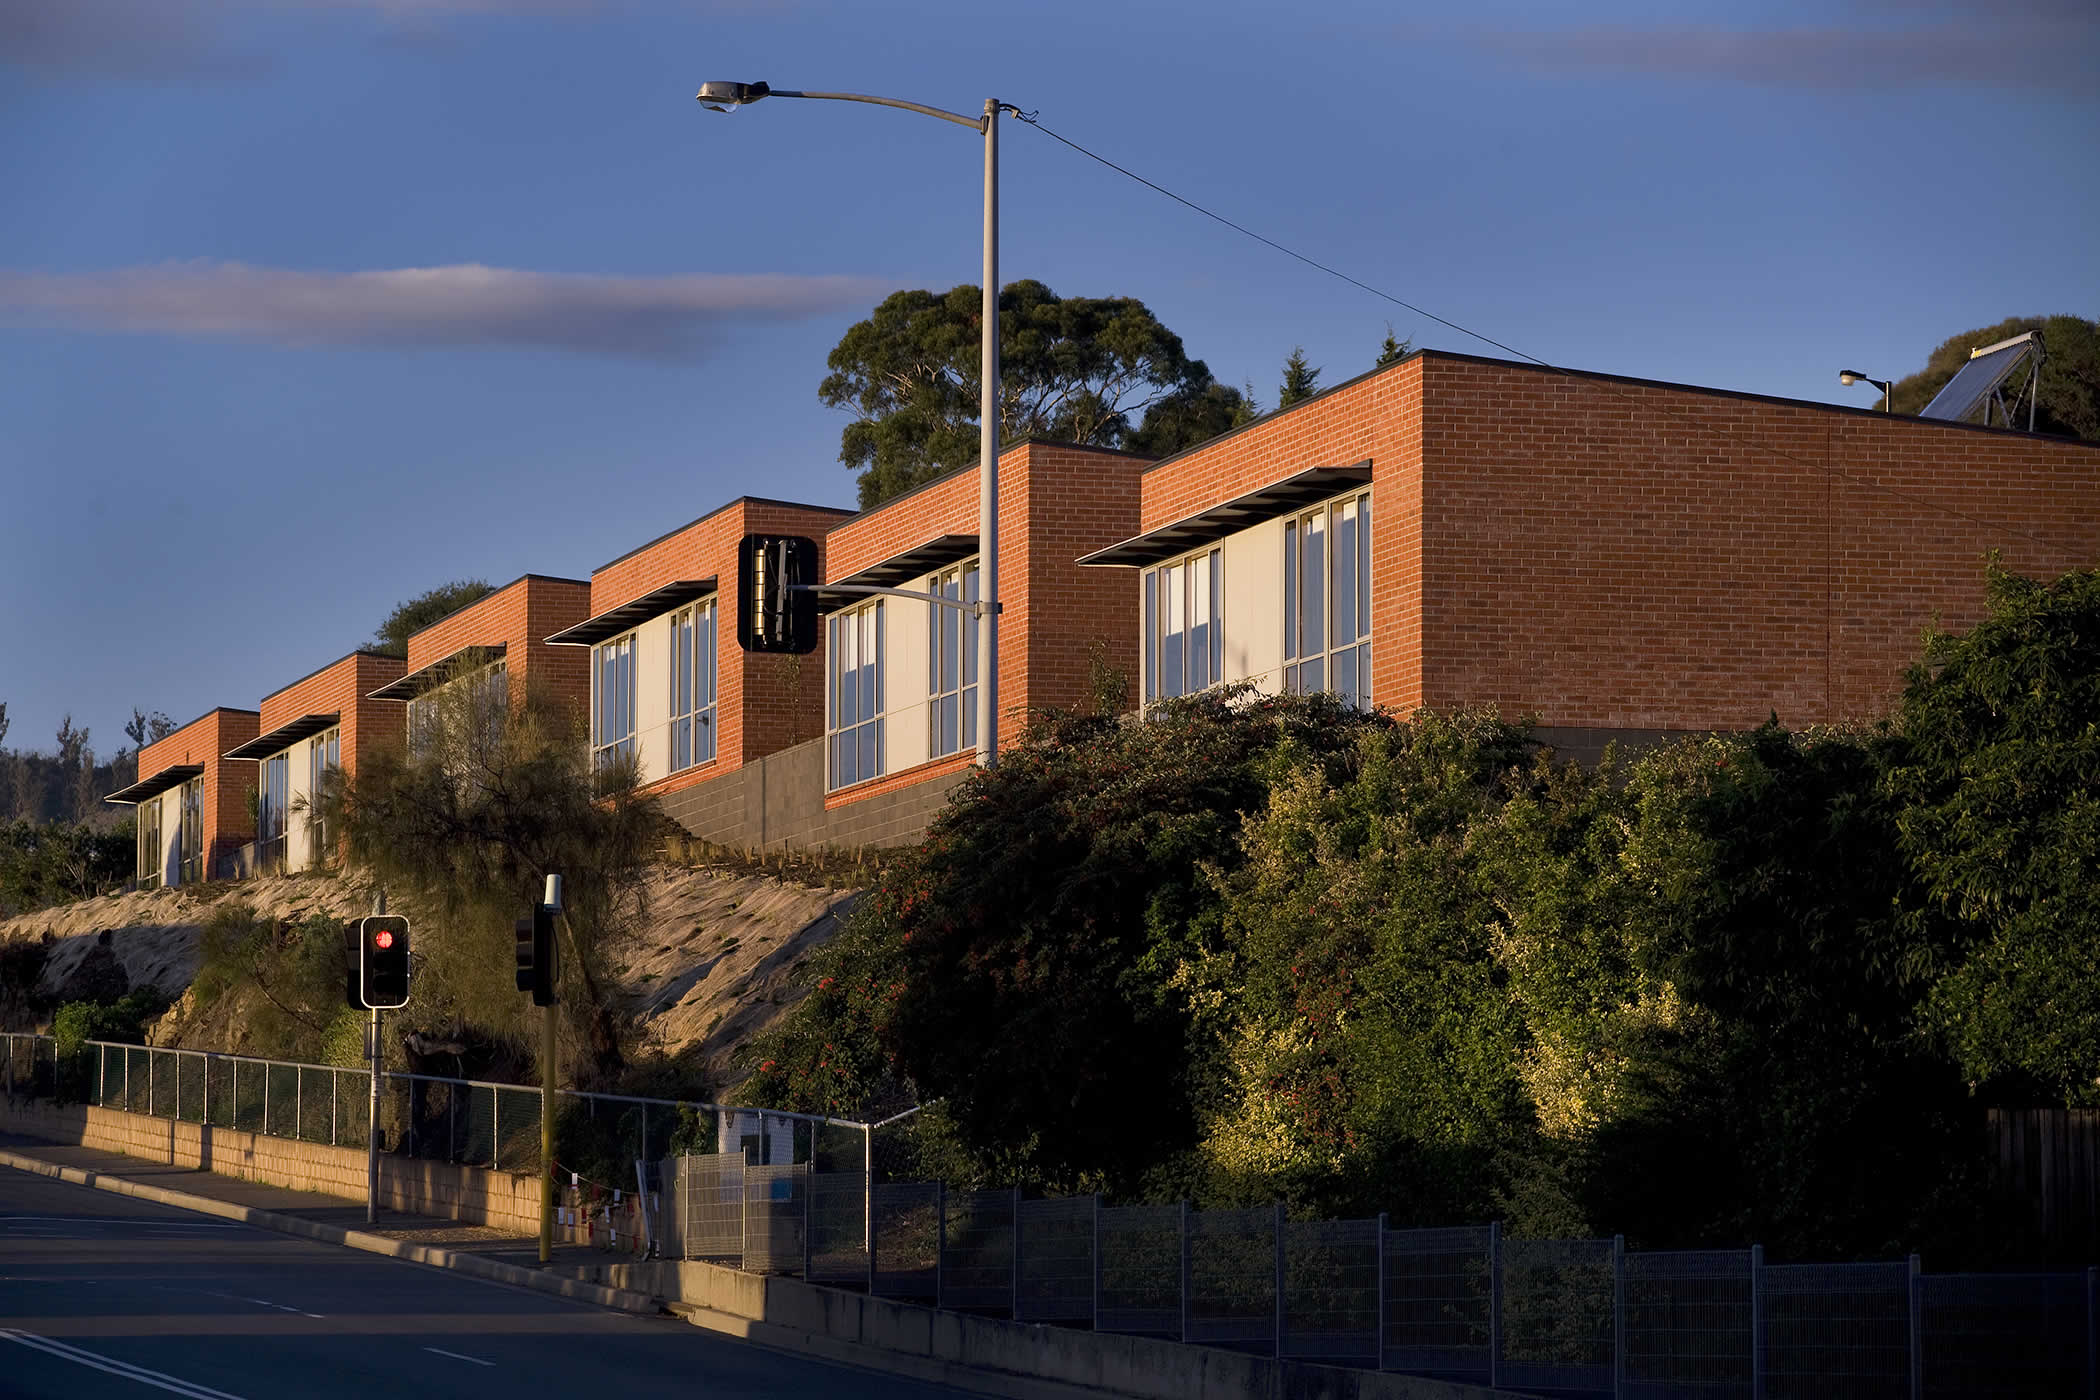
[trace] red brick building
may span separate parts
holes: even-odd
[[[974,625],[958,609],[849,591],[855,585],[975,597],[979,475],[972,465],[859,514],[837,513],[822,543],[824,646],[802,661],[796,700],[802,742],[747,751],[744,768],[667,797],[664,810],[694,834],[731,845],[850,848],[913,841],[975,758],[976,639]],[[1012,743],[1033,709],[1087,704],[1098,665],[1135,675],[1135,579],[1127,574],[1078,569],[1077,557],[1138,529],[1138,479],[1146,459],[1106,450],[1025,441],[1000,458],[1000,742]]]
[[[328,767],[354,776],[362,756],[382,747],[403,744],[405,708],[397,702],[372,698],[375,692],[406,674],[405,660],[360,649],[262,699],[259,735],[225,752],[228,759],[255,760],[257,794],[256,869],[300,871],[321,865],[329,849],[326,832],[312,803]]]
[[[818,541],[850,511],[744,496],[593,571],[586,619],[543,635],[552,650],[568,650],[585,668],[592,750],[602,760],[631,756],[637,763],[644,792],[663,797],[733,772],[752,760],[822,734],[822,657],[745,653],[738,645],[735,622],[738,597],[737,545],[745,534],[801,535]]]
[[[1399,710],[1491,702],[1579,751],[1614,733],[1745,729],[1775,713],[1789,727],[1878,716],[1889,706],[1929,624],[1958,629],[1982,615],[1985,555],[1998,550],[2008,569],[2045,577],[2100,561],[2100,447],[2003,430],[1425,351],[1153,466],[1143,474],[1141,531],[1086,561],[1137,580],[1144,692],[1149,699],[1243,679],[1268,690],[1336,688]]]
[[[577,648],[548,645],[545,638],[585,621],[590,612],[590,584],[581,580],[527,574],[413,634],[407,642],[406,673],[370,694],[372,700],[406,702],[406,734],[414,736],[453,686],[470,689],[500,708],[522,705],[529,691],[536,690],[571,709],[580,722],[587,713],[589,698],[588,656]]]
[[[141,889],[188,884],[229,875],[233,853],[254,838],[250,804],[257,778],[255,763],[229,757],[228,751],[256,737],[261,719],[257,711],[220,707],[140,748],[137,781],[104,800],[135,807],[138,837],[137,883]]]

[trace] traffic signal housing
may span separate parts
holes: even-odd
[[[744,651],[808,654],[817,647],[821,634],[816,586],[819,582],[816,542],[806,537],[752,534],[744,536],[739,544],[738,641]]]
[[[557,989],[559,977],[558,948],[555,936],[553,911],[545,906],[537,906],[529,917],[516,920],[514,926],[516,945],[516,990],[531,992],[534,1005],[543,1007],[558,1004]]]
[[[397,915],[374,915],[363,919],[359,925],[359,949],[358,972],[360,1001],[370,1009],[390,1009],[405,1006],[409,1000],[410,980],[410,924],[408,918]]]

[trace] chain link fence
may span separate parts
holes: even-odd
[[[1282,1207],[1195,1211],[1187,1205],[1106,1205],[1097,1196],[1029,1201],[1012,1189],[949,1193],[940,1182],[884,1180],[875,1125],[671,1101],[565,1094],[564,1122],[626,1163],[613,1183],[572,1172],[562,1203],[566,1237],[779,1274],[977,1312],[1535,1392],[1632,1400],[1928,1400],[1956,1396],[2100,1400],[2100,1273],[1923,1275],[1918,1261],[1765,1264],[1760,1249],[1630,1252],[1619,1239],[1508,1239],[1497,1225],[1394,1230],[1384,1220],[1290,1221]],[[92,1042],[68,1059],[45,1037],[9,1036],[5,1064],[8,1097],[73,1097],[114,1109],[322,1142],[364,1142],[367,1071]],[[381,1134],[394,1151],[519,1171],[538,1167],[539,1092],[520,1086],[391,1073],[382,1078]]]

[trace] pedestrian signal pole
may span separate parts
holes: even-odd
[[[381,1011],[376,1007],[370,1007],[368,1024],[368,1119],[367,1224],[376,1224],[376,1205],[378,1189],[378,1164],[381,1045]],[[383,887],[374,896],[374,915],[384,915],[386,911],[386,897]],[[360,960],[363,956],[363,937],[360,929]],[[362,965],[360,961],[360,995],[362,999]]]
[[[562,911],[562,875],[546,875],[543,898],[530,920],[519,920],[517,988],[532,992],[534,1003],[542,1008],[542,1070],[541,1195],[539,1229],[539,1260],[543,1266],[551,1263],[555,1180],[554,1126],[556,1101],[558,952],[555,941],[554,920]]]
[[[375,912],[354,926],[352,1003],[369,1009],[367,1056],[369,1061],[368,1114],[367,1224],[375,1223],[378,1188],[379,1088],[382,1065],[381,1010],[404,1007],[409,999],[411,972],[411,927],[407,917],[386,915],[384,890],[375,894]]]

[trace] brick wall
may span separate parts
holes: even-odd
[[[381,747],[402,745],[405,729],[405,706],[398,702],[369,700],[371,693],[400,678],[408,670],[405,660],[358,650],[263,699],[259,732],[268,732],[310,713],[338,713],[341,727],[340,766],[345,775],[355,776],[360,756]]]
[[[2010,570],[2045,577],[2100,562],[2100,447],[1862,411],[1591,377],[1434,355],[1425,357],[1422,699],[1439,706],[1488,700],[1551,725],[1680,729],[1751,728],[1775,712],[1789,727],[1879,716],[1891,703],[1930,623],[1957,630],[1983,615],[1985,554],[1997,549]]]
[[[590,616],[590,585],[585,581],[529,574],[409,637],[406,670],[414,673],[471,647],[503,645],[512,706],[521,706],[529,688],[534,686],[571,709],[579,723],[586,716],[589,696],[589,649],[546,645],[544,639]]]
[[[1960,628],[1982,616],[1984,554],[1998,549],[2007,567],[2045,577],[2100,561],[2100,447],[1841,408],[1425,352],[1153,467],[1143,477],[1142,526],[1149,531],[1309,467],[1374,463],[1374,697],[1398,710],[1488,702],[1559,729],[1701,730],[1755,726],[1774,712],[1791,727],[1885,713],[1929,623]]]
[[[256,835],[249,801],[257,781],[257,764],[250,760],[228,760],[223,755],[260,734],[260,712],[220,707],[139,750],[139,779],[144,780],[174,765],[202,764],[202,851],[207,879]]]
[[[660,797],[708,780],[761,756],[823,734],[823,650],[801,657],[743,652],[737,641],[738,594],[736,545],[745,533],[799,534],[817,541],[821,565],[827,531],[852,513],[842,510],[745,496],[593,572],[590,589],[590,615],[596,616],[676,580],[718,578],[717,675],[717,757],[713,762],[649,785],[643,791]],[[588,648],[575,649],[587,659]]]
[[[1139,591],[1135,574],[1076,567],[1076,558],[1139,532],[1139,482],[1146,460],[1107,450],[1029,442],[1000,454],[998,483],[1000,640],[998,737],[1002,746],[1013,742],[1033,708],[1081,706],[1088,701],[1094,648],[1099,642],[1105,661],[1124,672],[1135,697]],[[837,581],[942,535],[979,533],[979,476],[973,466],[869,510],[833,530],[827,541],[827,581]],[[833,798],[834,803],[852,802],[918,777],[939,778],[951,771],[940,760]]]

